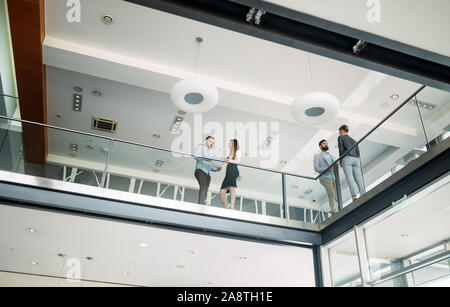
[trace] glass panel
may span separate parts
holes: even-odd
[[[450,193],[449,175],[432,184],[422,193],[427,195],[418,194],[407,199],[396,207],[385,213],[387,217],[373,225],[369,226],[365,231],[370,267],[373,280],[379,279],[389,273],[397,271],[429,258],[445,252],[444,242],[449,239],[448,223],[450,216],[448,197]]]
[[[361,286],[361,278],[355,238],[353,231],[345,236],[339,244],[329,249],[330,264],[333,286],[338,287],[354,287]]]
[[[360,151],[363,177],[366,192],[370,190],[413,161],[426,152],[426,140],[419,114],[416,106],[409,103],[407,103],[362,142],[359,146]]]
[[[199,204],[200,195],[199,184],[195,175],[196,160],[191,156],[187,155],[179,156],[166,151],[115,141],[109,162],[107,188],[120,190],[169,199]],[[239,175],[236,180],[237,189],[234,204],[234,210],[251,213],[280,217],[280,206],[282,202],[282,178],[281,174],[238,165],[237,168]],[[208,192],[204,194],[206,205],[219,208],[225,208],[220,191],[229,165],[223,163],[221,171],[212,172]],[[227,194],[226,202],[231,206],[231,195]],[[232,173],[235,169],[235,165],[232,165],[233,170],[228,170]],[[132,151],[133,158],[129,159]]]
[[[328,192],[334,201],[334,209],[337,213],[338,208],[337,199],[337,195],[335,192],[335,182],[333,178],[323,178],[324,181],[286,175],[286,196],[289,209],[289,213],[288,217],[292,220],[296,220],[302,222],[320,224],[332,215],[331,211]]]
[[[422,287],[437,286],[440,284],[447,284],[447,286],[450,286],[449,280],[450,276],[450,269],[449,265],[450,258],[442,261],[412,272],[414,283],[416,287]]]
[[[417,101],[415,100],[410,103],[414,104],[417,108],[417,103],[419,104],[419,108],[422,116],[427,136],[431,147],[437,145],[450,136],[450,92],[440,90],[433,88],[427,87],[417,95]]]
[[[384,282],[376,285],[376,287],[450,287],[450,259],[446,259],[437,263],[435,263],[425,267]]]
[[[109,147],[109,140],[75,133],[40,127],[35,125],[25,124],[23,126],[18,122],[12,121],[7,129],[1,129],[0,169],[23,174],[69,182],[94,186],[98,187],[101,186],[101,182],[107,156],[101,149]],[[32,144],[34,135],[41,134],[46,134],[48,143],[48,152],[47,159],[41,163],[35,160],[40,157],[37,157],[35,152],[39,146],[33,143],[32,146],[33,151],[27,151],[27,142]],[[26,131],[24,134],[22,128]]]

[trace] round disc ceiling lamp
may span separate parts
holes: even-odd
[[[309,56],[309,67],[312,91],[295,99],[291,107],[291,113],[294,119],[300,123],[308,125],[322,125],[336,118],[340,110],[340,103],[338,99],[330,93],[314,91],[311,62],[310,54]]]
[[[219,98],[219,94],[216,87],[204,80],[193,78],[191,79],[186,79],[179,82],[173,87],[171,94],[172,101],[178,109],[188,113],[204,113],[210,111],[217,105]]]
[[[213,109],[217,104],[219,100],[219,94],[217,88],[209,82],[198,77],[201,58],[203,38],[199,37],[195,40],[198,45],[199,49],[197,57],[196,73],[194,78],[185,79],[180,81],[172,88],[171,95],[171,99],[177,109],[189,113],[204,113]]]

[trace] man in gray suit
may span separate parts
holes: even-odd
[[[326,190],[328,196],[330,209],[332,214],[338,213],[338,208],[336,188],[334,170],[334,165],[329,171],[322,175],[319,180]],[[328,144],[326,140],[322,140],[319,144],[321,150],[320,154],[315,155],[314,160],[314,168],[317,173],[322,173],[330,167],[333,163],[334,159],[332,155],[328,153],[329,149]]]

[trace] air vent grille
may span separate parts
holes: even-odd
[[[92,125],[92,129],[108,132],[116,134],[118,123],[118,121],[117,121],[106,119],[95,117],[93,119]]]

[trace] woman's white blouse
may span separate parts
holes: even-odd
[[[231,153],[230,156],[227,158],[229,158],[229,162],[235,163],[237,164],[241,162],[241,152],[239,149],[236,153],[236,159],[234,160],[233,161]]]

